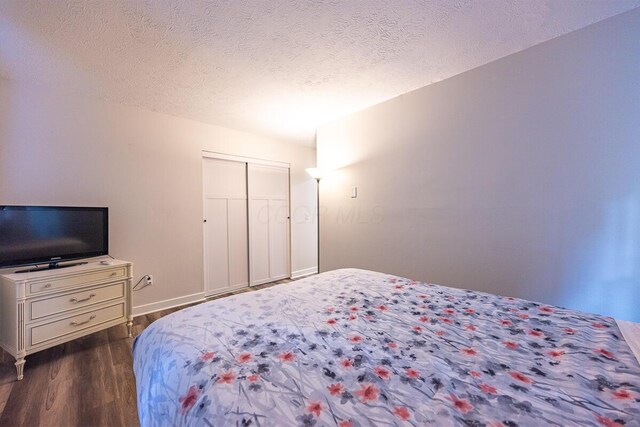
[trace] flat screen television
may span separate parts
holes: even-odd
[[[48,268],[56,268],[60,262],[104,255],[108,255],[108,208],[96,207],[16,206],[0,205],[0,268],[49,263]]]

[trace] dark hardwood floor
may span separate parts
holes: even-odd
[[[126,337],[126,326],[122,324],[109,329],[27,356],[23,381],[16,381],[15,360],[3,350],[0,356],[0,426],[138,426],[135,380],[133,376],[131,346],[134,339]],[[134,319],[133,336],[138,335],[152,322],[184,307],[180,307],[143,315]],[[287,279],[278,282],[240,290],[231,294],[249,292],[278,284],[288,283],[293,280]],[[230,295],[226,294],[210,298],[215,299]]]

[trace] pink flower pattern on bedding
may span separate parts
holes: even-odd
[[[498,426],[580,425],[585,426],[640,426],[640,367],[613,319],[513,298],[423,283],[389,275],[354,269],[343,269],[255,292],[241,294],[194,306],[159,319],[137,337],[134,346],[134,371],[136,376],[140,422],[144,426],[186,425],[301,426],[429,425]]]

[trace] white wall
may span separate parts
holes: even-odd
[[[509,295],[640,321],[640,94],[640,9],[636,9],[433,85],[411,92],[318,129],[318,166],[337,169],[333,177],[321,182],[321,205],[325,211],[321,225],[321,270],[349,266],[384,271],[427,281]],[[349,198],[349,186],[359,186],[359,198]]]
[[[305,168],[315,166],[315,148],[284,142],[157,113],[92,100],[48,94],[37,88],[0,81],[0,204],[109,206],[110,212],[110,251],[113,256],[134,262],[135,280],[146,274],[154,274],[155,285],[134,294],[134,304],[139,311],[155,307],[153,303],[201,293],[203,289],[202,177],[201,150],[287,162],[291,163],[292,247],[292,268],[294,272],[316,268],[315,181],[304,172]]]

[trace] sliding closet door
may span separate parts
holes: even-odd
[[[290,277],[289,198],[289,169],[283,167],[249,164],[248,169],[249,208],[250,212],[249,232],[250,240],[250,269],[251,285],[256,285]]]
[[[249,282],[248,253],[247,171],[247,164],[242,162],[204,158],[203,163],[204,211],[204,235],[205,245],[204,249],[205,263],[205,294],[209,295],[247,286]]]

